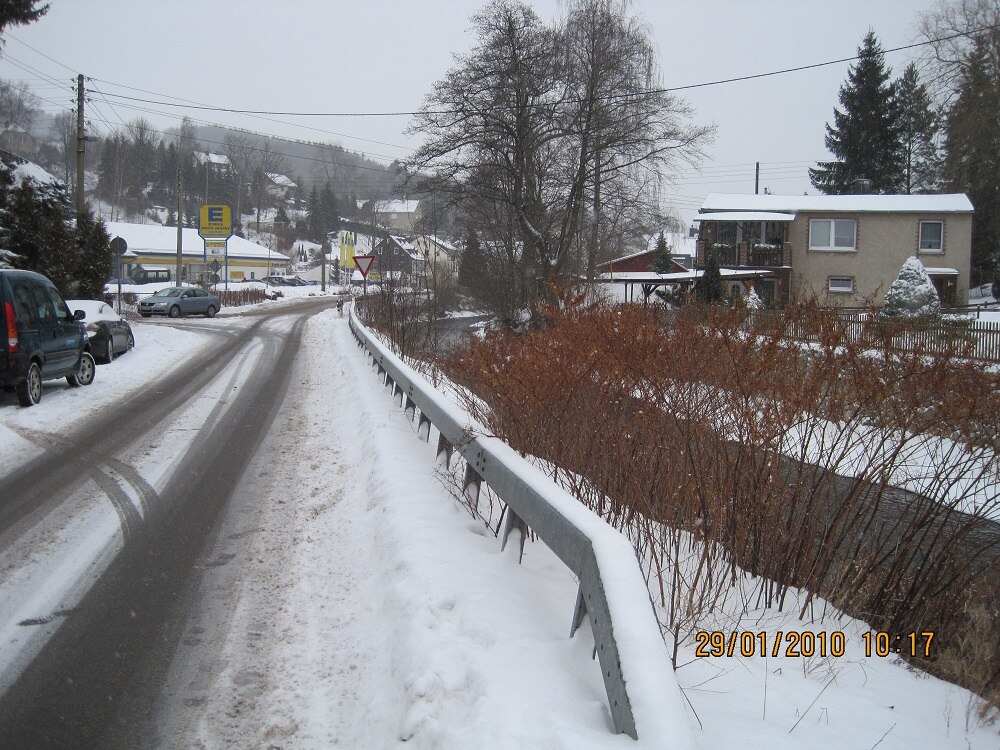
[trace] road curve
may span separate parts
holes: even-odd
[[[163,643],[165,622],[200,552],[282,403],[307,316],[333,304],[331,299],[320,299],[254,322],[242,331],[231,332],[219,346],[179,368],[154,389],[93,420],[49,447],[40,458],[0,480],[0,549],[85,507],[85,492],[97,493],[116,510],[119,527],[100,560],[91,561],[96,572],[73,607],[20,621],[26,633],[45,633],[29,663],[9,668],[13,677],[0,699],[0,744],[5,748],[96,748],[133,684],[142,677],[137,673],[150,644]],[[143,479],[143,469],[135,462],[136,444],[149,444],[151,452],[181,412],[185,414],[188,444],[168,475],[154,483]]]

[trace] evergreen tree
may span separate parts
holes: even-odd
[[[706,263],[703,275],[697,281],[695,287],[695,292],[698,299],[703,302],[709,304],[717,303],[722,297],[722,285],[721,270],[718,261],[714,255],[710,255]]]
[[[974,207],[972,238],[971,282],[973,286],[989,281],[1000,266],[1000,155],[1000,83],[991,72],[989,41],[981,38],[976,41],[960,79],[957,96],[949,111],[945,124],[944,167],[945,182],[949,190],[967,193]]]
[[[904,175],[903,190],[906,194],[935,192],[938,184],[939,157],[935,139],[938,131],[937,117],[932,107],[931,100],[926,88],[919,80],[916,65],[910,63],[897,83],[900,112],[900,143],[902,148]]]
[[[323,224],[323,230],[320,237],[317,241],[321,242],[325,241],[327,233],[337,231],[340,226],[340,219],[338,201],[330,183],[331,182],[327,182],[320,192],[319,197],[320,208]]]
[[[97,196],[111,202],[116,201],[117,193],[120,189],[120,172],[119,165],[123,147],[123,140],[120,135],[116,134],[103,140],[98,175]]]
[[[895,83],[890,81],[891,70],[885,64],[883,51],[873,31],[869,31],[858,51],[859,61],[850,68],[847,81],[840,87],[839,100],[843,110],[834,108],[834,125],[826,124],[825,146],[837,161],[820,162],[817,168],[809,170],[811,183],[824,194],[850,194],[858,191],[858,180],[868,180],[873,193],[898,193],[903,187],[903,162],[900,141],[900,110]]]
[[[110,245],[110,237],[103,222],[95,218],[92,212],[89,208],[77,217],[75,229],[75,278],[76,288],[70,292],[74,297],[102,299],[105,282],[111,270],[112,256]]]
[[[921,262],[915,256],[911,256],[904,263],[897,277],[889,287],[883,302],[882,315],[886,317],[918,317],[935,316],[940,313],[940,303],[938,294]]]
[[[306,218],[306,230],[305,235],[308,239],[316,242],[320,241],[322,234],[322,211],[319,196],[319,192],[314,183],[311,189],[308,204]]]
[[[469,232],[466,241],[464,250],[461,257],[458,274],[458,283],[469,290],[474,294],[487,277],[487,267],[486,258],[475,232]]]
[[[74,219],[75,214],[68,190],[60,183],[41,183],[29,177],[17,183],[12,178],[11,165],[3,162],[0,166],[0,214],[2,218],[0,264],[46,274],[66,297],[100,297],[111,269],[110,239],[104,226],[89,210]]]
[[[653,264],[653,269],[656,273],[661,274],[669,273],[673,266],[673,263],[670,252],[664,233],[661,231],[657,240]]]
[[[9,26],[26,25],[37,20],[49,10],[49,3],[39,5],[40,0],[3,0],[0,4],[0,33]]]
[[[15,250],[11,249],[11,234],[8,226],[9,218],[7,209],[10,192],[13,188],[14,178],[11,170],[5,161],[0,160],[0,268],[16,267],[19,256]]]

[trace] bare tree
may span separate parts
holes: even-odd
[[[63,169],[63,179],[66,184],[75,184],[75,160],[76,130],[76,117],[72,111],[62,111],[53,118],[51,131],[58,145]]]
[[[13,83],[6,81],[0,81],[0,124],[3,130],[18,130],[29,131],[40,112],[39,100],[31,91],[29,86],[24,82]]]
[[[246,193],[246,184],[252,169],[256,144],[255,139],[248,135],[241,133],[227,133],[225,140],[225,153],[230,163],[235,190],[234,191],[236,200],[235,211],[235,216],[238,222],[242,214],[243,199]]]
[[[497,201],[509,206],[520,228],[526,249],[533,251],[543,269],[560,263],[558,241],[554,248],[550,224],[555,195],[547,179],[556,155],[555,142],[560,132],[556,116],[559,92],[553,30],[546,28],[531,8],[517,0],[494,0],[472,18],[480,44],[473,51],[458,58],[458,65],[434,86],[411,129],[429,136],[412,160],[413,167],[435,171],[459,191],[475,177],[476,193],[468,196],[477,201]]]
[[[685,103],[662,89],[655,52],[646,26],[630,12],[630,0],[576,0],[570,6],[562,37],[567,65],[566,75],[573,105],[568,130],[579,139],[576,180],[589,186],[591,197],[591,230],[586,266],[588,278],[594,278],[599,246],[604,192],[628,195],[634,216],[657,214],[661,183],[669,167],[676,161],[696,162],[701,156],[700,147],[710,136],[713,128],[687,125],[692,112]],[[618,218],[625,218],[626,204],[620,203],[615,207]]]
[[[124,148],[117,153],[121,160],[122,176],[122,195],[123,207],[127,215],[134,215],[140,212],[146,203],[146,196],[155,166],[155,153],[159,140],[152,124],[144,118],[138,117],[126,124]]]
[[[250,164],[249,179],[250,196],[255,209],[258,232],[262,210],[269,207],[268,203],[270,199],[269,188],[272,182],[271,175],[279,174],[286,169],[286,159],[284,155],[274,150],[271,139],[266,138],[252,151],[252,158]]]
[[[922,15],[920,23],[920,35],[929,42],[924,62],[929,74],[925,80],[937,99],[944,104],[948,104],[958,91],[961,76],[968,74],[975,46],[981,44],[986,51],[994,79],[1000,79],[1000,0],[941,0],[933,9]]]
[[[659,181],[674,159],[696,160],[710,129],[687,124],[690,113],[683,103],[657,87],[657,69],[647,30],[628,14],[625,0],[576,0],[563,24],[553,29],[542,24],[531,8],[518,0],[494,0],[472,19],[480,44],[469,53],[458,57],[456,67],[434,86],[410,129],[428,136],[410,163],[412,171],[434,172],[445,186],[481,215],[490,203],[505,205],[505,214],[516,222],[518,265],[537,279],[562,279],[571,266],[588,218],[602,214],[602,189],[612,183],[616,194],[632,191],[646,209],[654,210]],[[587,265],[593,273],[600,222],[591,221]],[[529,305],[539,293],[528,286]]]

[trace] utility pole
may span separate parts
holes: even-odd
[[[181,283],[183,261],[182,256],[183,207],[183,169],[181,153],[182,149],[178,147],[177,152],[178,163],[177,174],[177,223],[176,246],[176,275],[175,282],[178,287]],[[180,141],[178,137],[178,146]]]
[[[77,215],[83,215],[85,208],[84,183],[85,148],[84,85],[84,74],[79,74],[77,80],[77,125],[76,182],[76,194],[75,199]]]
[[[755,195],[759,193],[759,186],[760,164],[758,160],[755,169]]]

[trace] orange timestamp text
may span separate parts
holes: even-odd
[[[762,631],[699,631],[695,633],[696,657],[711,657],[734,656],[751,657],[756,656],[776,658],[780,656],[791,657],[840,657],[846,653],[846,637],[842,631],[777,631],[773,633]]]

